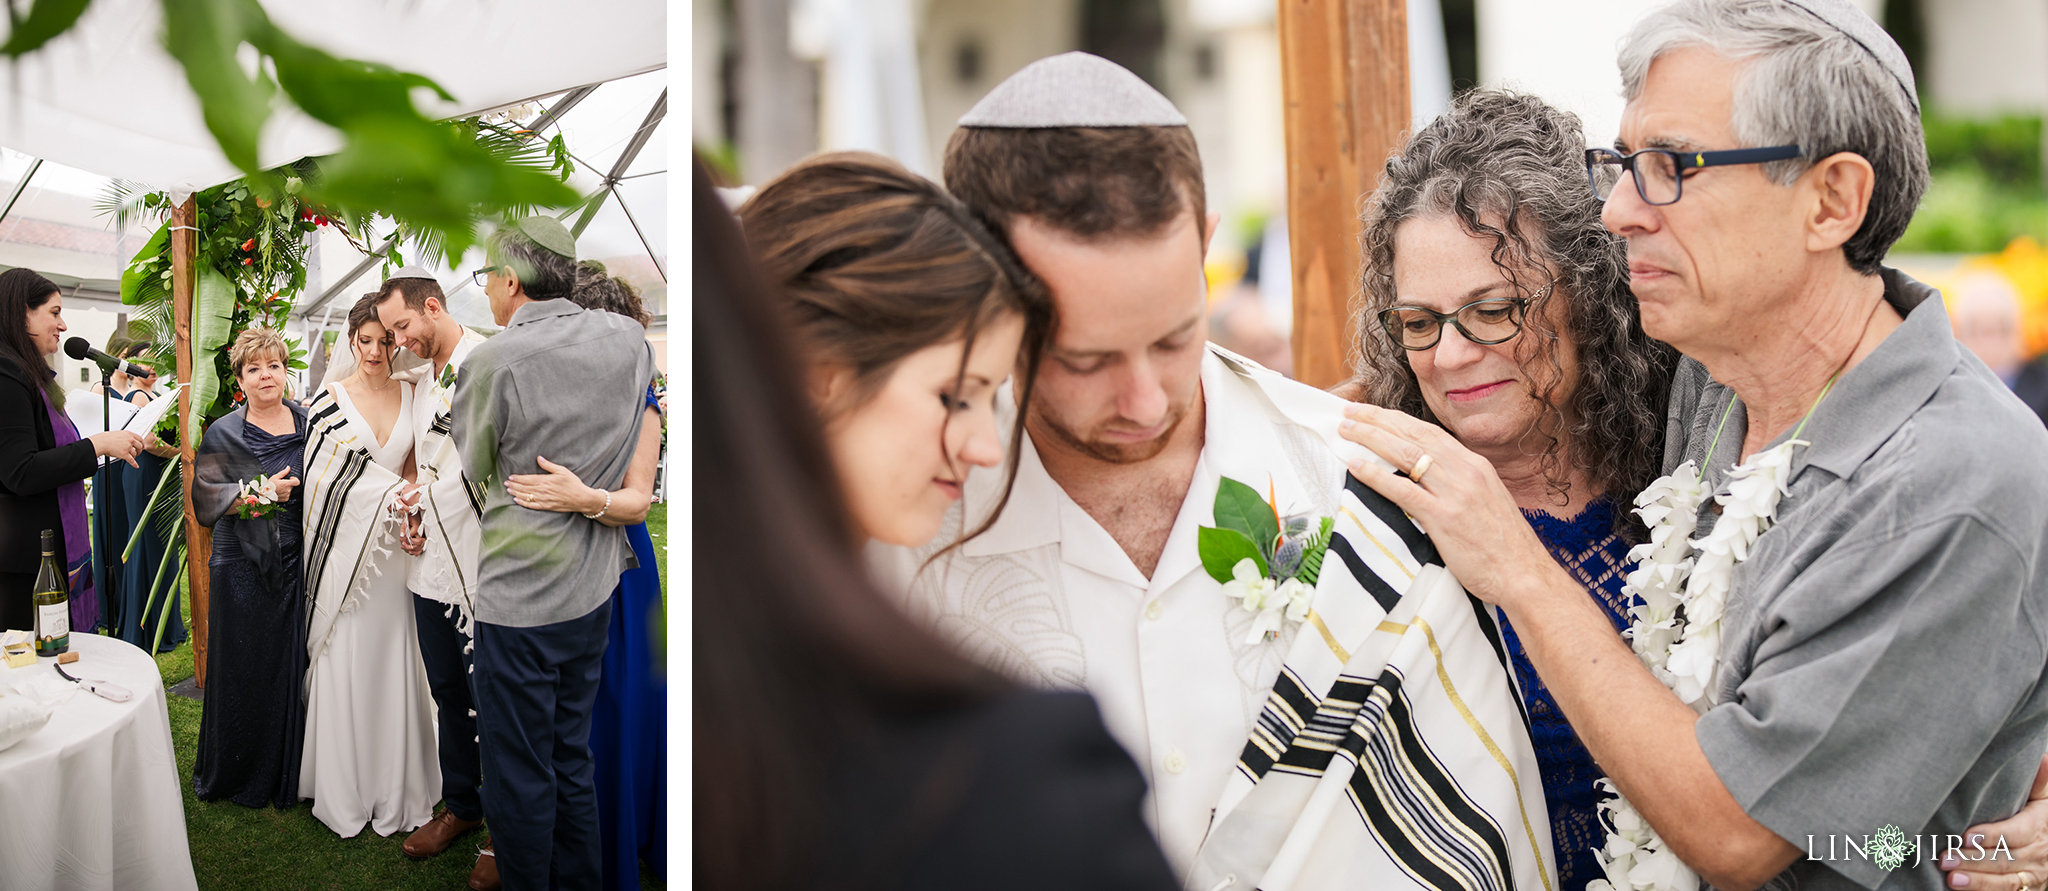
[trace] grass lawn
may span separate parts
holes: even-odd
[[[458,840],[445,854],[425,862],[410,861],[401,854],[402,833],[383,839],[366,829],[353,839],[341,839],[311,815],[310,801],[286,810],[248,808],[228,802],[199,802],[192,793],[191,779],[202,710],[202,703],[174,695],[168,697],[170,725],[182,784],[192,858],[199,888],[243,891],[318,889],[432,889],[436,891],[465,888],[484,830]],[[193,675],[190,642],[156,658],[167,688]],[[665,505],[656,505],[647,522],[657,553],[665,556]],[[640,887],[665,891],[665,884],[643,871]],[[188,598],[183,615],[190,616]]]

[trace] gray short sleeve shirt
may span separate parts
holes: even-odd
[[[505,330],[475,347],[459,369],[451,409],[453,437],[481,512],[480,576],[473,609],[477,620],[507,627],[532,627],[577,619],[602,605],[635,559],[624,528],[608,526],[573,512],[531,510],[514,504],[505,488],[506,475],[540,473],[539,456],[567,467],[589,486],[606,490],[618,488],[636,451],[654,364],[643,328],[621,315],[582,309],[564,298],[526,303],[516,311]]]
[[[1939,843],[1977,823],[2006,818],[2023,803],[2048,739],[2048,628],[2048,432],[1999,379],[1955,341],[1938,293],[1888,269],[1885,296],[1906,319],[1873,353],[1842,377],[1810,417],[1776,521],[1737,570],[1723,628],[1717,704],[1696,725],[1697,738],[1720,778],[1748,814],[1803,851],[1788,874],[1798,888],[1942,888]],[[1674,384],[1666,465],[1702,458],[1726,418],[1706,483],[1723,493],[1747,424],[1741,405],[1696,362],[1685,359]],[[1849,847],[1891,824],[1920,839],[1920,855],[1888,873]],[[1700,518],[1702,535],[1716,518],[1710,499]]]

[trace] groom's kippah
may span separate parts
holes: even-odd
[[[1791,4],[1814,16],[1860,45],[1890,74],[1904,92],[1916,114],[1921,110],[1913,72],[1906,55],[1890,35],[1862,9],[1848,0],[1785,0]]]
[[[409,278],[424,279],[432,281],[437,281],[434,275],[422,267],[408,265],[400,268],[387,277],[386,281]]]
[[[1108,59],[1077,51],[1037,60],[1001,82],[957,121],[960,127],[1023,129],[1089,127],[1187,126],[1187,120],[1167,98],[1135,74]]]

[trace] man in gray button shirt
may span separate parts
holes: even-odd
[[[620,486],[638,443],[646,388],[654,373],[652,353],[639,326],[617,314],[586,311],[567,300],[575,278],[573,238],[557,221],[535,216],[502,227],[487,240],[486,292],[502,332],[472,349],[454,384],[451,431],[482,516],[472,681],[478,713],[486,815],[504,888],[596,888],[599,881],[598,817],[588,741],[610,613],[609,596],[623,571],[636,565],[625,531],[575,513],[532,510],[516,505],[504,488],[507,475],[540,473],[539,457],[569,468],[586,484],[606,491]]]
[[[2048,732],[2048,432],[1999,380],[1954,340],[1940,297],[1880,262],[1907,225],[1928,178],[1912,72],[1890,37],[1845,0],[1684,0],[1649,13],[1620,53],[1627,101],[1616,152],[1589,151],[1589,179],[1606,198],[1604,224],[1629,242],[1631,280],[1646,332],[1686,354],[1675,380],[1666,468],[1691,460],[1707,489],[1694,542],[1764,501],[1753,482],[1732,493],[1730,467],[1797,438],[1774,521],[1749,548],[1737,547],[1715,661],[1706,664],[1700,714],[1657,679],[1535,538],[1486,463],[1434,428],[1395,413],[1365,409],[1361,439],[1420,482],[1368,467],[1358,475],[1416,517],[1469,590],[1507,611],[1544,681],[1603,770],[1671,851],[1717,888],[1752,889],[1779,877],[1798,889],[1942,888],[1941,856],[1973,825],[2010,816],[2025,802]],[[1903,863],[1870,844],[1880,833],[1904,835]]]

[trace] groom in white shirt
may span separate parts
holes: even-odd
[[[1339,669],[1405,697],[1382,670],[1421,601],[1450,612],[1428,616],[1445,652],[1434,671],[1410,671],[1415,701],[1436,677],[1479,717],[1444,731],[1436,701],[1392,718],[1436,747],[1453,784],[1475,789],[1476,808],[1496,841],[1471,859],[1487,864],[1473,880],[1537,886],[1550,854],[1543,800],[1508,674],[1453,579],[1444,597],[1436,581],[1449,578],[1425,537],[1362,486],[1349,494],[1345,460],[1367,456],[1337,437],[1343,401],[1206,344],[1208,307],[1203,258],[1218,215],[1207,212],[1198,153],[1184,117],[1142,79],[1099,57],[1074,52],[1033,63],[985,96],[960,122],[944,160],[946,186],[1007,241],[1045,285],[1059,310],[1037,377],[1014,487],[999,519],[984,533],[947,550],[951,535],[918,550],[870,546],[871,564],[886,587],[907,591],[909,609],[972,656],[1032,686],[1084,688],[1151,781],[1147,817],[1177,873],[1204,878],[1203,888],[1252,887],[1264,872],[1398,887],[1408,859],[1428,859],[1444,852],[1356,842],[1366,831],[1356,818],[1337,831],[1301,830],[1305,842],[1279,852],[1294,827],[1341,823],[1327,808],[1312,815],[1298,786],[1269,794],[1268,776],[1322,777],[1350,727],[1360,752],[1401,734],[1379,732],[1358,701],[1337,702]],[[1267,621],[1204,569],[1199,527],[1222,524],[1212,507],[1225,478],[1253,487],[1277,514],[1336,523],[1312,609]],[[945,528],[970,530],[1001,495],[1000,472],[970,474],[962,507]],[[1307,719],[1335,717],[1329,743],[1316,746]],[[1424,815],[1407,826],[1462,819]]]
[[[409,521],[405,549],[414,556],[408,572],[423,663],[437,710],[438,750],[444,808],[407,838],[402,851],[415,860],[441,854],[459,837],[481,826],[484,814],[480,790],[482,780],[474,703],[469,683],[471,610],[477,571],[480,522],[464,480],[462,460],[450,437],[452,392],[464,358],[485,339],[459,324],[446,310],[444,292],[430,273],[417,267],[403,267],[383,284],[376,305],[380,320],[398,344],[429,363],[415,389],[413,402],[417,485],[407,492],[421,512]],[[495,861],[480,857],[477,872],[495,876]]]

